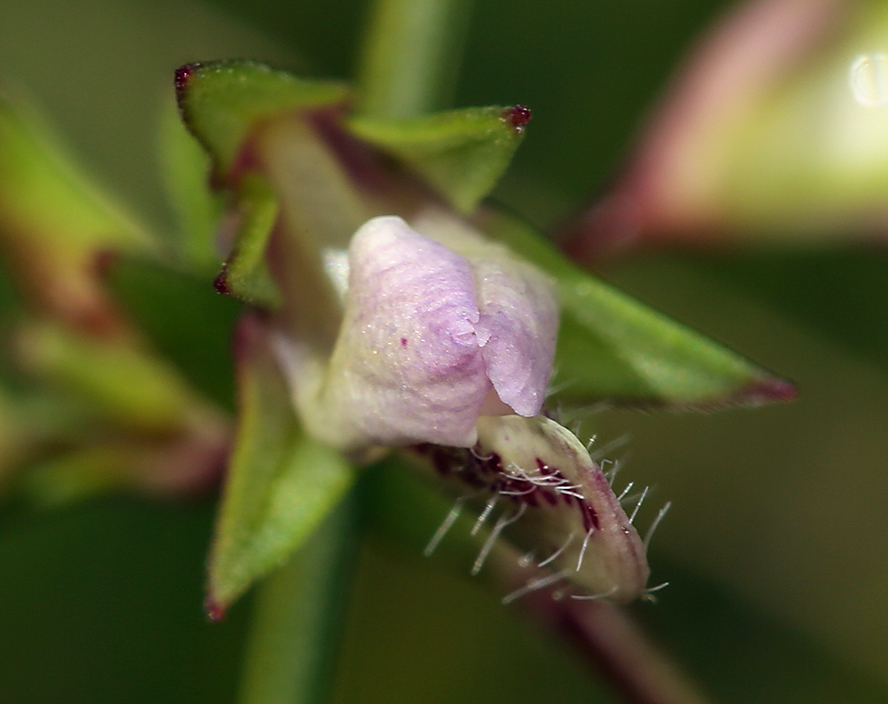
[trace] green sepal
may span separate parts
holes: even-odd
[[[355,135],[392,156],[421,178],[448,200],[453,207],[462,212],[473,212],[482,198],[488,195],[507,168],[523,136],[523,127],[530,114],[524,108],[485,107],[455,110],[409,119],[384,119],[357,115],[349,119],[346,124]]]
[[[730,350],[622,293],[572,264],[541,236],[518,218],[499,211],[488,210],[483,215],[483,229],[553,277],[562,305],[562,312],[552,385],[554,399],[572,403],[611,402],[618,405],[703,409],[733,405],[755,405],[794,398],[795,391],[792,385],[757,366]]]
[[[246,302],[277,308],[281,303],[281,296],[267,268],[265,257],[266,247],[279,213],[278,200],[267,181],[256,173],[247,173],[239,184],[237,214],[239,222],[234,244],[215,281],[216,291],[231,295]]]
[[[355,471],[339,453],[310,439],[305,435],[295,414],[286,384],[268,347],[263,324],[255,317],[243,318],[236,340],[236,353],[238,357],[239,423],[209,563],[208,614],[217,618],[254,582],[282,564],[298,548],[339,501],[355,479]]]
[[[186,125],[213,158],[217,176],[224,178],[230,174],[242,150],[253,133],[264,124],[278,117],[304,110],[330,108],[344,105],[348,97],[347,87],[340,82],[303,80],[285,71],[276,70],[266,65],[249,61],[221,61],[189,64],[176,69],[177,98],[181,115]]]

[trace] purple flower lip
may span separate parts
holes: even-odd
[[[429,236],[417,232],[398,216],[384,216],[371,219],[354,234],[348,249],[343,324],[322,378],[309,391],[298,367],[290,375],[307,424],[318,418],[317,430],[346,449],[377,445],[398,446],[426,443],[468,448],[478,440],[475,425],[481,415],[516,414],[529,417],[539,414],[551,372],[558,321],[557,300],[546,277],[465,227],[455,239],[429,219],[422,222]],[[439,228],[442,241],[452,240],[464,254],[434,238]],[[286,366],[292,368],[293,352],[285,352]]]

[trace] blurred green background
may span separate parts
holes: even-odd
[[[590,414],[585,426],[603,442],[625,436],[623,479],[652,484],[658,500],[675,504],[653,542],[654,582],[670,580],[658,604],[633,607],[652,632],[720,702],[888,702],[888,536],[885,501],[888,496],[888,346],[886,262],[882,250],[848,250],[710,257],[678,252],[627,258],[601,269],[606,279],[799,383],[800,398],[792,405],[703,415],[612,412]],[[239,604],[223,624],[209,625],[202,616],[203,571],[212,518],[212,500],[171,504],[113,496],[42,514],[9,504],[0,516],[0,699],[8,703],[232,702],[249,603]],[[164,232],[173,230],[157,159],[156,134],[162,108],[172,100],[172,72],[179,64],[202,59],[249,57],[311,75],[350,76],[367,7],[352,0],[220,0],[210,4],[113,0],[0,2],[0,84],[40,104],[81,160],[141,216]],[[682,54],[726,4],[703,0],[521,3],[477,0],[454,105],[528,104],[535,119],[498,196],[541,225],[552,225],[608,182],[644,115]],[[566,702],[613,701],[570,652],[527,624],[465,576],[380,540],[369,540],[360,553],[336,702]],[[194,376],[199,354],[227,360],[224,323],[221,328],[194,340],[177,361]],[[177,348],[176,325],[152,328],[162,348]],[[210,298],[208,317],[230,322],[229,301]],[[659,506],[653,501],[643,509],[642,527]]]

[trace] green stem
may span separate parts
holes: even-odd
[[[377,0],[374,4],[359,64],[359,111],[365,115],[400,118],[416,116],[444,106],[449,101],[455,85],[470,14],[471,0]]]
[[[347,593],[348,574],[354,561],[356,530],[354,497],[349,497],[335,510],[287,563],[265,581],[261,587],[254,606],[253,621],[248,643],[239,704],[320,704],[329,700],[338,652],[338,640]]]

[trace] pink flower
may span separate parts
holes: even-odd
[[[356,231],[346,253],[327,252],[328,270],[339,283],[344,307],[341,329],[328,362],[315,359],[295,341],[278,337],[279,355],[288,371],[297,405],[310,432],[326,442],[351,451],[375,445],[399,446],[427,443],[468,448],[477,442],[476,422],[480,416],[510,414],[531,417],[540,413],[551,371],[558,324],[558,303],[551,285],[543,273],[512,256],[504,247],[490,242],[454,216],[430,210],[415,220],[415,230],[397,216],[375,217]]]

